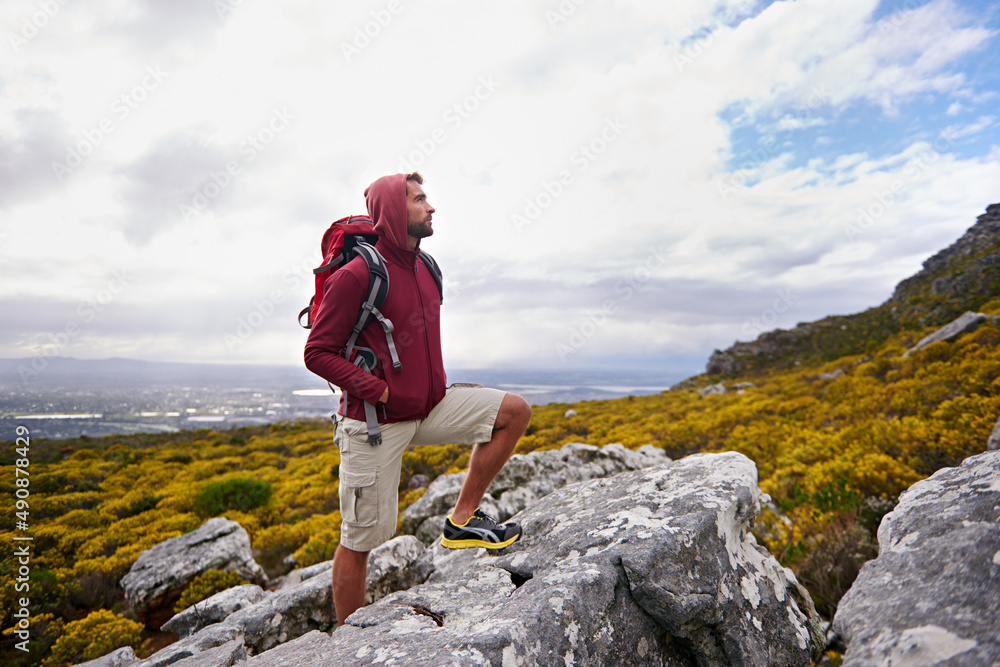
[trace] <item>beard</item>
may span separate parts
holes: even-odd
[[[408,220],[407,225],[407,231],[408,235],[414,238],[420,239],[428,237],[433,234],[433,229],[431,225],[428,221],[412,221]]]

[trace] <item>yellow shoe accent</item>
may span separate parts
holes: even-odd
[[[501,549],[509,546],[519,539],[519,534],[503,542],[496,543],[483,540],[452,540],[442,537],[441,542],[442,546],[452,549],[459,549],[479,547],[492,550]]]

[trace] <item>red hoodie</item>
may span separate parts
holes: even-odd
[[[343,357],[342,353],[356,321],[368,289],[369,273],[363,258],[357,257],[332,274],[325,286],[330,295],[322,300],[305,347],[304,358],[307,369],[341,388],[347,403],[347,416],[362,421],[366,420],[362,400],[375,405],[379,422],[384,423],[423,419],[444,396],[446,384],[440,341],[440,296],[436,282],[416,252],[407,249],[406,173],[379,178],[365,190],[368,212],[380,237],[376,247],[386,261],[389,278],[388,295],[380,310],[394,325],[393,337],[402,367],[400,371],[394,371],[384,330],[373,318],[361,333],[355,345],[373,349],[379,361],[373,373],[364,372]],[[377,402],[388,385],[389,402],[384,405]],[[343,398],[339,414],[344,414]]]

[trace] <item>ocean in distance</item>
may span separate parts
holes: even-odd
[[[339,396],[321,379],[302,367],[201,364],[173,364],[122,359],[84,360],[53,358],[37,373],[24,373],[30,360],[0,359],[0,441],[13,441],[18,424],[29,428],[34,438],[62,438],[209,428],[214,430],[300,419],[328,419],[337,407]],[[449,370],[448,382],[471,382],[519,393],[534,405],[607,399],[663,392],[694,372],[667,374],[647,371],[482,369]]]

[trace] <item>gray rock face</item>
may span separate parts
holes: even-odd
[[[162,667],[166,665],[230,665],[252,653],[264,652],[314,630],[331,628],[335,619],[332,597],[330,572],[331,560],[295,572],[285,578],[283,587],[274,592],[266,592],[253,585],[237,587],[219,593],[185,610],[163,625],[163,629],[181,634],[182,639],[161,650],[136,667]],[[414,536],[400,536],[371,551],[369,563],[367,600],[371,602],[400,589],[422,583],[433,569],[433,559],[423,558],[425,547]],[[117,664],[102,664],[87,667],[121,667]]]
[[[247,662],[247,667],[379,664],[384,666],[503,665],[810,665],[811,623],[793,600],[794,583],[774,559],[757,548],[749,528],[765,497],[757,488],[755,464],[738,453],[694,455],[677,462],[569,485],[552,492],[517,516],[525,531],[523,539],[497,556],[480,549],[445,553],[439,547],[429,550],[438,569],[429,582],[389,596],[354,613],[332,636],[312,632]]]
[[[97,659],[75,665],[72,667],[127,667],[138,661],[132,648],[127,646],[118,649],[108,654]]]
[[[629,470],[635,470],[669,461],[662,449],[647,445],[635,451],[629,450],[619,444],[611,444],[600,448],[582,443],[570,443],[558,450],[537,451],[524,455],[514,455],[495,478],[481,506],[488,513],[504,521],[551,492],[568,484],[590,479],[605,477]],[[407,509],[403,518],[403,532],[416,535],[425,544],[430,544],[441,536],[444,519],[457,499],[465,473],[440,476],[432,483],[423,497]]]
[[[961,335],[972,331],[988,320],[995,321],[992,316],[967,311],[959,317],[936,331],[921,339],[916,345],[905,352],[904,357],[935,342],[951,340]]]
[[[367,581],[366,603],[369,604],[392,592],[405,589],[424,582],[431,573],[432,565],[428,563],[421,566],[416,566],[426,548],[415,536],[405,535],[396,538],[374,549],[369,555]]]
[[[715,384],[704,387],[697,390],[702,398],[713,395],[718,395],[727,393],[727,389],[724,383],[720,382],[720,383]]]
[[[843,665],[930,665],[971,667],[1000,665],[1000,531],[1000,452],[988,452],[966,459],[960,467],[943,469],[901,494],[897,507],[883,519],[878,532],[880,552],[878,558],[865,564],[853,586],[842,599],[833,626],[848,645]]]
[[[165,541],[142,553],[120,583],[131,608],[141,615],[168,604],[197,576],[209,570],[235,571],[245,579],[263,585],[267,583],[267,576],[253,558],[247,533],[238,523],[222,518],[212,518],[193,532]]]
[[[182,611],[161,626],[162,630],[175,633],[183,637],[189,636],[205,626],[220,622],[236,611],[260,602],[265,596],[264,590],[254,584],[242,585],[222,591]]]
[[[992,451],[1000,450],[1000,419],[998,419],[993,431],[987,442],[987,450]]]

